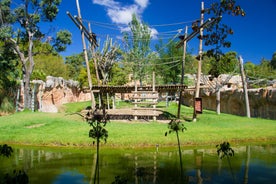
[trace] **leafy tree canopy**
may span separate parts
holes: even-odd
[[[61,0],[22,0],[20,4],[16,4],[16,7],[11,0],[2,0],[0,3],[0,12],[1,16],[0,25],[0,40],[6,43],[6,44],[12,52],[16,53],[21,63],[23,77],[24,91],[24,108],[30,108],[31,96],[31,89],[30,82],[31,76],[33,72],[35,63],[33,58],[39,53],[39,49],[35,49],[36,43],[46,38],[46,36],[39,27],[39,23],[44,22],[50,22],[54,20],[58,12],[58,7],[60,4]],[[71,43],[71,33],[65,30],[61,30],[57,35],[56,38],[47,39],[52,46],[48,53],[52,53],[54,49],[56,52],[65,51],[66,45]]]
[[[68,70],[67,72],[67,67],[62,57],[58,55],[52,54],[44,55],[46,54],[41,54],[37,56],[35,56],[36,64],[33,74],[32,79],[37,79],[44,80],[45,82],[46,76],[62,77],[65,79],[69,79],[68,74],[69,76]]]
[[[215,57],[214,59],[214,56],[209,56],[211,67],[208,73],[209,74],[215,77],[217,77],[221,74],[226,74],[233,73],[238,71],[237,68],[238,65],[237,54],[236,52],[229,52],[225,54],[221,57],[221,59],[217,61]]]
[[[84,63],[85,63],[83,58],[84,58],[82,53],[80,54],[76,54],[71,56],[67,56],[65,59],[65,63],[67,67],[68,72],[68,76],[70,79],[77,80],[79,76],[81,71],[84,67]]]
[[[215,48],[211,49],[206,53],[211,56],[212,56],[217,59],[218,61],[223,54],[221,50],[222,47],[228,48],[231,47],[231,42],[227,40],[228,35],[231,34],[235,33],[229,25],[223,23],[223,18],[218,17],[226,16],[224,15],[241,16],[245,16],[245,12],[240,6],[236,4],[236,0],[220,0],[222,1],[212,3],[210,8],[206,8],[204,11],[211,17],[214,18],[220,18],[217,22],[213,24],[206,29],[206,33],[203,38],[205,41],[205,45],[208,46],[215,46]]]
[[[271,65],[273,69],[276,69],[276,52],[274,52],[274,53],[271,60]]]
[[[125,32],[124,34],[124,38],[126,45],[126,49],[124,57],[124,60],[128,62],[132,62],[132,69],[134,76],[135,80],[139,79],[140,81],[140,85],[142,85],[142,82],[145,75],[145,69],[147,62],[148,64],[150,54],[151,52],[150,48],[151,32],[148,26],[144,23],[140,23],[136,16],[132,15],[132,20],[129,25],[131,32]]]

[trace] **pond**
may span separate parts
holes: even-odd
[[[276,145],[248,145],[246,146],[232,147],[235,152],[235,156],[230,158],[230,165],[226,158],[220,159],[218,158],[215,146],[208,148],[183,148],[182,155],[184,178],[185,181],[180,182],[180,172],[179,157],[177,148],[166,148],[128,149],[116,149],[112,150],[108,149],[100,149],[100,184],[110,184],[115,181],[115,178],[125,179],[130,184],[140,184],[144,183],[151,184],[195,183],[197,184],[210,183],[221,183],[225,184],[240,183],[246,184],[263,183],[275,183],[276,175]],[[30,184],[64,184],[62,183],[84,184],[93,183],[96,159],[95,151],[95,147],[88,149],[83,148],[65,149],[59,149],[20,147],[14,147],[14,152],[11,158],[0,157],[0,179],[3,180],[5,173],[13,175],[13,170],[21,170],[27,172]]]

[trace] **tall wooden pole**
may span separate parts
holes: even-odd
[[[243,59],[240,55],[239,57],[239,61],[240,67],[241,76],[243,85],[244,96],[245,100],[246,112],[247,117],[249,118],[251,117],[250,112],[250,108],[248,94],[247,86],[246,77],[244,73],[243,63]]]
[[[181,82],[181,85],[184,85],[184,79],[185,71],[185,67],[186,51],[186,47],[187,43],[186,38],[187,38],[188,26],[186,26],[185,31],[184,39],[185,41],[183,43],[183,51],[182,66]],[[177,118],[180,119],[181,104],[182,102],[182,90],[180,90],[179,99],[178,107]]]
[[[200,28],[200,33],[199,40],[200,38],[199,47],[199,59],[198,63],[197,78],[195,93],[195,98],[198,98],[199,97],[200,87],[201,72],[202,70],[201,71],[202,65],[202,51],[203,35],[203,27]],[[201,5],[201,13],[200,22],[200,26],[202,26],[204,22],[204,2],[202,2]],[[195,101],[194,103],[194,110],[193,121],[196,121],[196,116]]]
[[[91,95],[91,106],[93,110],[95,107],[95,100],[94,95],[92,90],[93,84],[92,86],[92,81],[90,71],[89,65],[88,56],[86,48],[85,37],[83,30],[83,27],[79,28],[81,29],[81,33],[83,48],[84,57],[86,64],[87,74],[89,86],[90,91]],[[76,0],[76,3],[78,12],[78,16],[82,22],[81,12],[80,9],[79,2],[80,1]]]
[[[91,41],[90,39],[91,47],[92,58],[94,62],[94,64],[96,75],[98,85],[100,85],[100,80],[99,75],[97,62],[95,57],[94,56],[94,50],[95,46],[92,39]],[[88,26],[89,30],[89,34],[90,34],[93,36],[89,38],[91,38],[94,36],[91,34],[93,34],[90,23],[89,21]]]
[[[199,97],[200,85],[201,72],[202,64],[202,54],[203,50],[202,52],[203,38],[203,28],[204,27],[200,28],[200,33],[199,40],[200,38],[199,45],[199,55],[198,68],[197,75],[196,90],[195,97]],[[201,5],[201,12],[200,25],[203,25],[204,21],[204,2],[202,2]]]

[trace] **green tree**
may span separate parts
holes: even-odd
[[[244,66],[247,77],[253,81],[255,82],[251,83],[251,87],[265,87],[267,86],[267,82],[268,80],[272,80],[276,78],[276,71],[271,65],[271,61],[263,59],[259,65],[255,65],[254,63],[250,62],[245,63],[245,65]]]
[[[139,21],[135,15],[133,13],[132,20],[129,25],[131,32],[125,32],[124,35],[124,40],[126,44],[126,52],[124,56],[124,60],[131,63],[133,75],[135,80],[139,80],[140,81],[140,85],[142,86],[142,82],[144,78],[146,71],[146,66],[149,61],[149,57],[151,56],[150,44],[151,38],[151,32],[148,26],[144,23],[139,22]]]
[[[236,0],[220,0],[222,1],[212,3],[210,8],[206,8],[205,11],[210,17],[214,18],[218,18],[216,23],[212,24],[211,26],[207,27],[206,32],[203,37],[206,46],[215,46],[214,48],[207,51],[207,54],[212,56],[217,59],[218,61],[223,54],[221,48],[230,48],[231,46],[231,42],[227,40],[228,35],[232,35],[234,32],[232,28],[228,25],[223,23],[224,18],[219,18],[226,15],[239,16],[245,16],[245,12],[240,6],[236,4]]]
[[[256,68],[257,66],[253,63],[249,61],[250,62],[246,62],[244,65],[245,72],[247,77],[251,78],[255,76],[256,74]]]
[[[180,82],[181,74],[181,63],[183,52],[181,49],[176,48],[176,42],[170,42],[167,44],[165,46],[161,40],[159,44],[155,46],[157,48],[155,49],[159,51],[160,59],[155,60],[156,64],[155,69],[157,78],[161,78],[161,83],[164,84],[175,84]]]
[[[58,12],[58,7],[61,1],[62,0],[23,0],[22,3],[16,6],[12,5],[12,0],[2,0],[0,3],[0,11],[1,15],[0,26],[0,39],[6,43],[12,51],[16,53],[21,63],[22,69],[24,89],[24,108],[30,108],[31,96],[31,89],[30,82],[31,76],[33,72],[35,63],[33,57],[39,53],[35,48],[35,42],[42,39],[45,35],[41,31],[39,24],[43,22],[52,22],[55,18]],[[66,47],[66,45],[71,43],[71,33],[65,30],[63,30],[57,33],[57,37],[52,39],[52,46],[54,46],[50,48],[56,50],[57,52],[64,51]]]
[[[18,81],[17,81],[20,75],[20,72],[17,67],[18,63],[16,55],[11,51],[8,48],[4,42],[0,42],[0,74],[1,72],[0,79],[0,109],[1,111],[10,112],[14,110],[14,103],[16,96],[16,90],[19,86]]]
[[[238,65],[237,53],[235,52],[229,52],[225,54],[218,60],[217,59],[213,57],[209,57],[211,62],[210,61],[211,67],[208,73],[213,76],[216,77],[217,77],[222,74],[226,74],[233,73]]]
[[[192,56],[189,52],[187,55],[186,53],[185,68],[185,73],[189,74],[193,74],[196,73],[197,69],[196,71],[196,67],[198,64],[197,65],[198,59],[197,61],[196,57]],[[206,63],[203,63],[203,72],[206,66],[206,69],[209,67],[204,64]]]
[[[272,69],[271,62],[269,60],[263,59],[262,60],[260,64],[257,68],[257,70],[256,77],[260,79],[260,78],[264,79],[268,79],[270,80],[275,79],[276,73],[276,71]]]
[[[35,68],[32,76],[31,79],[39,79],[34,76],[34,74],[38,75],[36,74],[42,73],[44,77],[45,76],[64,77],[62,78],[66,79],[70,78],[68,76],[70,72],[68,71],[63,59],[61,56],[55,54],[51,54],[45,55],[46,54],[41,54],[34,57],[34,58],[36,62],[36,66]],[[43,78],[40,80],[44,80],[47,78]]]
[[[128,82],[128,78],[127,78],[129,73],[127,68],[123,66],[120,66],[118,62],[117,62],[113,65],[110,75],[110,79],[111,79],[109,83],[111,85],[123,85],[127,83]]]
[[[77,80],[79,83],[81,88],[89,87],[88,81],[87,78],[88,78],[87,75],[87,71],[85,65],[84,67],[80,69],[79,76],[78,74]],[[88,66],[90,67],[90,72],[92,80],[93,85],[94,84],[97,84],[97,79],[95,71],[95,66],[93,65]],[[92,62],[91,60],[90,62]]]
[[[177,49],[176,47],[177,43],[175,42],[170,42],[166,44],[164,44],[161,39],[158,44],[155,45],[156,50],[158,50],[159,56],[154,62],[155,65],[156,77],[160,84],[172,84],[180,83],[181,75],[181,64],[183,56],[183,49]],[[192,74],[196,73],[196,68],[198,60],[193,56],[189,53],[186,53],[185,66],[184,65],[185,70],[185,74]],[[184,84],[188,85],[190,82],[185,79]],[[203,63],[206,64],[206,62]]]
[[[274,52],[274,53],[271,60],[271,65],[273,69],[276,69],[276,52]]]
[[[65,63],[67,67],[68,75],[69,78],[74,80],[78,80],[79,74],[80,76],[81,71],[84,67],[84,63],[85,63],[83,59],[84,57],[83,58],[83,53],[79,54],[76,54],[71,56],[67,56],[65,59]]]

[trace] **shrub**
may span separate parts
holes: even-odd
[[[13,112],[15,108],[13,103],[12,100],[7,97],[4,97],[0,107],[0,111],[3,112]]]

